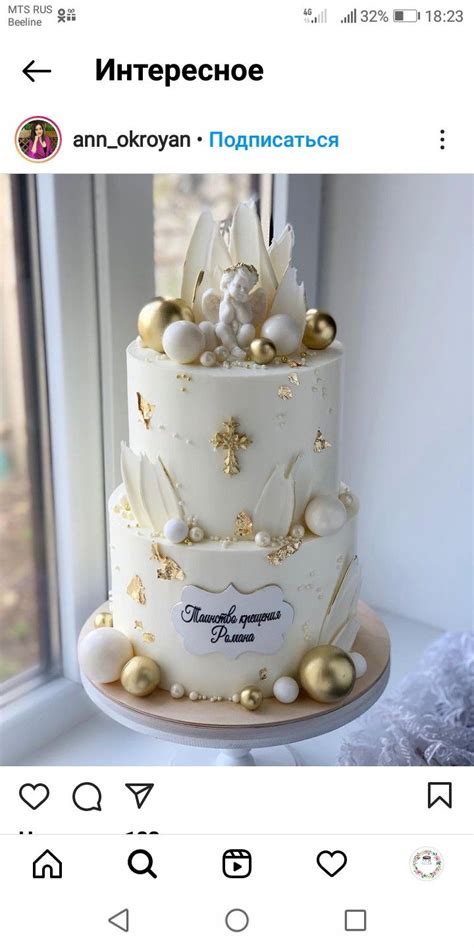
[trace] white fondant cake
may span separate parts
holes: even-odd
[[[267,253],[255,210],[241,207],[236,212],[228,244],[206,215],[198,222],[185,265],[182,300],[172,301],[173,313],[168,317],[169,303],[147,304],[147,322],[140,318],[140,335],[127,349],[129,446],[122,445],[123,483],[114,492],[109,502],[113,626],[131,638],[135,654],[153,658],[161,668],[160,686],[173,694],[235,700],[245,686],[256,684],[267,698],[282,675],[296,678],[303,655],[317,645],[332,644],[350,652],[358,630],[356,610],[361,578],[356,553],[357,500],[339,478],[342,347],[337,341],[320,350],[303,344],[306,303],[290,261],[293,237],[289,227]],[[202,335],[201,353],[196,352],[196,323]],[[179,320],[179,308],[187,303],[187,322]],[[166,334],[166,325],[180,325],[180,331]],[[195,322],[189,322],[189,306]]]

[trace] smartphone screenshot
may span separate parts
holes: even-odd
[[[4,945],[62,947],[172,945],[388,948],[474,944],[471,898],[474,835],[473,428],[473,6],[372,9],[344,4],[254,3],[73,0],[74,5],[1,2],[0,265],[0,836],[1,935]]]

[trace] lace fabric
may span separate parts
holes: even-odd
[[[341,746],[339,764],[350,766],[474,766],[474,634],[449,632],[444,635],[426,651],[415,670],[407,676],[394,694],[380,701],[361,720],[364,724],[350,733]]]

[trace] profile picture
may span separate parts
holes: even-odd
[[[21,123],[16,130],[15,139],[17,150],[27,160],[44,162],[49,160],[57,154],[61,146],[62,138],[59,127],[50,119],[44,116],[32,116]]]

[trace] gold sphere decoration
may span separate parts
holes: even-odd
[[[262,690],[252,684],[242,689],[240,696],[240,702],[248,711],[255,711],[260,707],[263,701],[263,695]]]
[[[138,331],[144,347],[153,349],[158,352],[163,353],[162,338],[165,330],[170,324],[182,320],[194,322],[193,311],[183,299],[167,297],[157,297],[145,305],[139,313],[138,322]]]
[[[112,628],[113,626],[113,617],[111,613],[107,612],[100,612],[95,615],[94,620],[94,624],[95,628],[107,627]]]
[[[252,340],[250,347],[251,359],[258,364],[265,365],[272,362],[276,355],[276,348],[272,341],[263,337]]]
[[[336,336],[337,328],[335,320],[328,313],[320,311],[317,309],[309,309],[306,314],[305,330],[303,338],[303,342],[308,348],[320,350],[328,347],[334,340]]]
[[[320,645],[309,650],[303,657],[300,663],[298,675],[302,687],[313,700],[323,703],[331,703],[336,702],[350,693],[356,680],[356,670],[353,662],[348,653],[338,647],[329,645]]]
[[[125,664],[121,674],[121,683],[124,689],[132,695],[142,697],[150,695],[160,683],[160,668],[158,664],[149,657],[141,656],[135,656]]]

